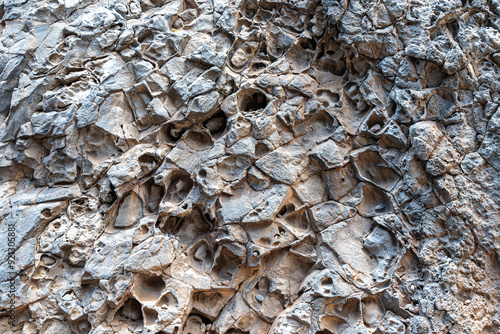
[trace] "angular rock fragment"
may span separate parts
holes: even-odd
[[[333,201],[329,201],[311,208],[310,213],[312,222],[317,230],[321,231],[330,226],[353,216],[355,212],[355,209],[341,204]]]
[[[303,170],[307,162],[304,159],[305,152],[297,143],[293,143],[280,148],[265,155],[256,162],[256,166],[276,181],[288,184],[293,184],[297,179],[299,175]]]
[[[349,148],[345,146],[342,146],[336,143],[332,140],[329,140],[313,149],[310,155],[318,161],[322,168],[327,169],[331,169],[337,167],[343,167],[348,162],[347,155]]]
[[[358,176],[363,181],[367,181],[387,191],[391,191],[392,189],[400,179],[399,174],[392,168],[389,165],[380,154],[375,147],[368,147],[352,151],[350,155]]]
[[[130,257],[126,260],[124,268],[125,270],[135,272],[147,272],[157,270],[167,266],[174,260],[176,249],[176,243],[171,241],[167,237],[161,236],[157,236],[144,241],[130,253]]]
[[[410,134],[410,140],[415,151],[415,155],[422,160],[427,160],[430,156],[440,141],[443,136],[442,133],[434,122],[426,121],[428,122],[420,122],[413,125],[409,128]]]
[[[326,185],[329,196],[334,200],[338,200],[352,191],[356,186],[358,182],[355,176],[353,166],[349,163],[344,167],[337,168],[322,172],[322,177]]]
[[[123,228],[130,227],[136,224],[143,216],[143,201],[135,192],[131,192],[120,204],[118,208],[118,213],[115,219],[114,226],[118,228]]]

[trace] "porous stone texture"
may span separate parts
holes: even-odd
[[[261,0],[246,1],[166,0],[0,0],[0,306],[0,332],[30,334],[111,333],[208,334],[340,334],[499,333],[500,323],[500,51],[500,2],[496,0]],[[8,262],[8,226],[15,226],[15,263]],[[15,323],[9,323],[10,291],[14,285]]]

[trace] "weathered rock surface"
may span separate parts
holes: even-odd
[[[373,333],[380,334],[469,333],[500,334],[500,2],[496,0],[255,0],[251,1],[159,0],[62,1],[6,0],[0,4],[0,332],[31,334],[108,333],[207,334]]]

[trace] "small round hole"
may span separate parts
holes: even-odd
[[[201,169],[198,174],[199,176],[203,178],[207,177],[207,171],[205,169]]]

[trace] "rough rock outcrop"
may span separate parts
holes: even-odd
[[[218,1],[194,0],[64,0],[0,0],[0,332],[30,334],[111,333],[230,334],[346,333],[350,334],[499,333],[500,317],[500,6],[499,0],[258,0]]]

